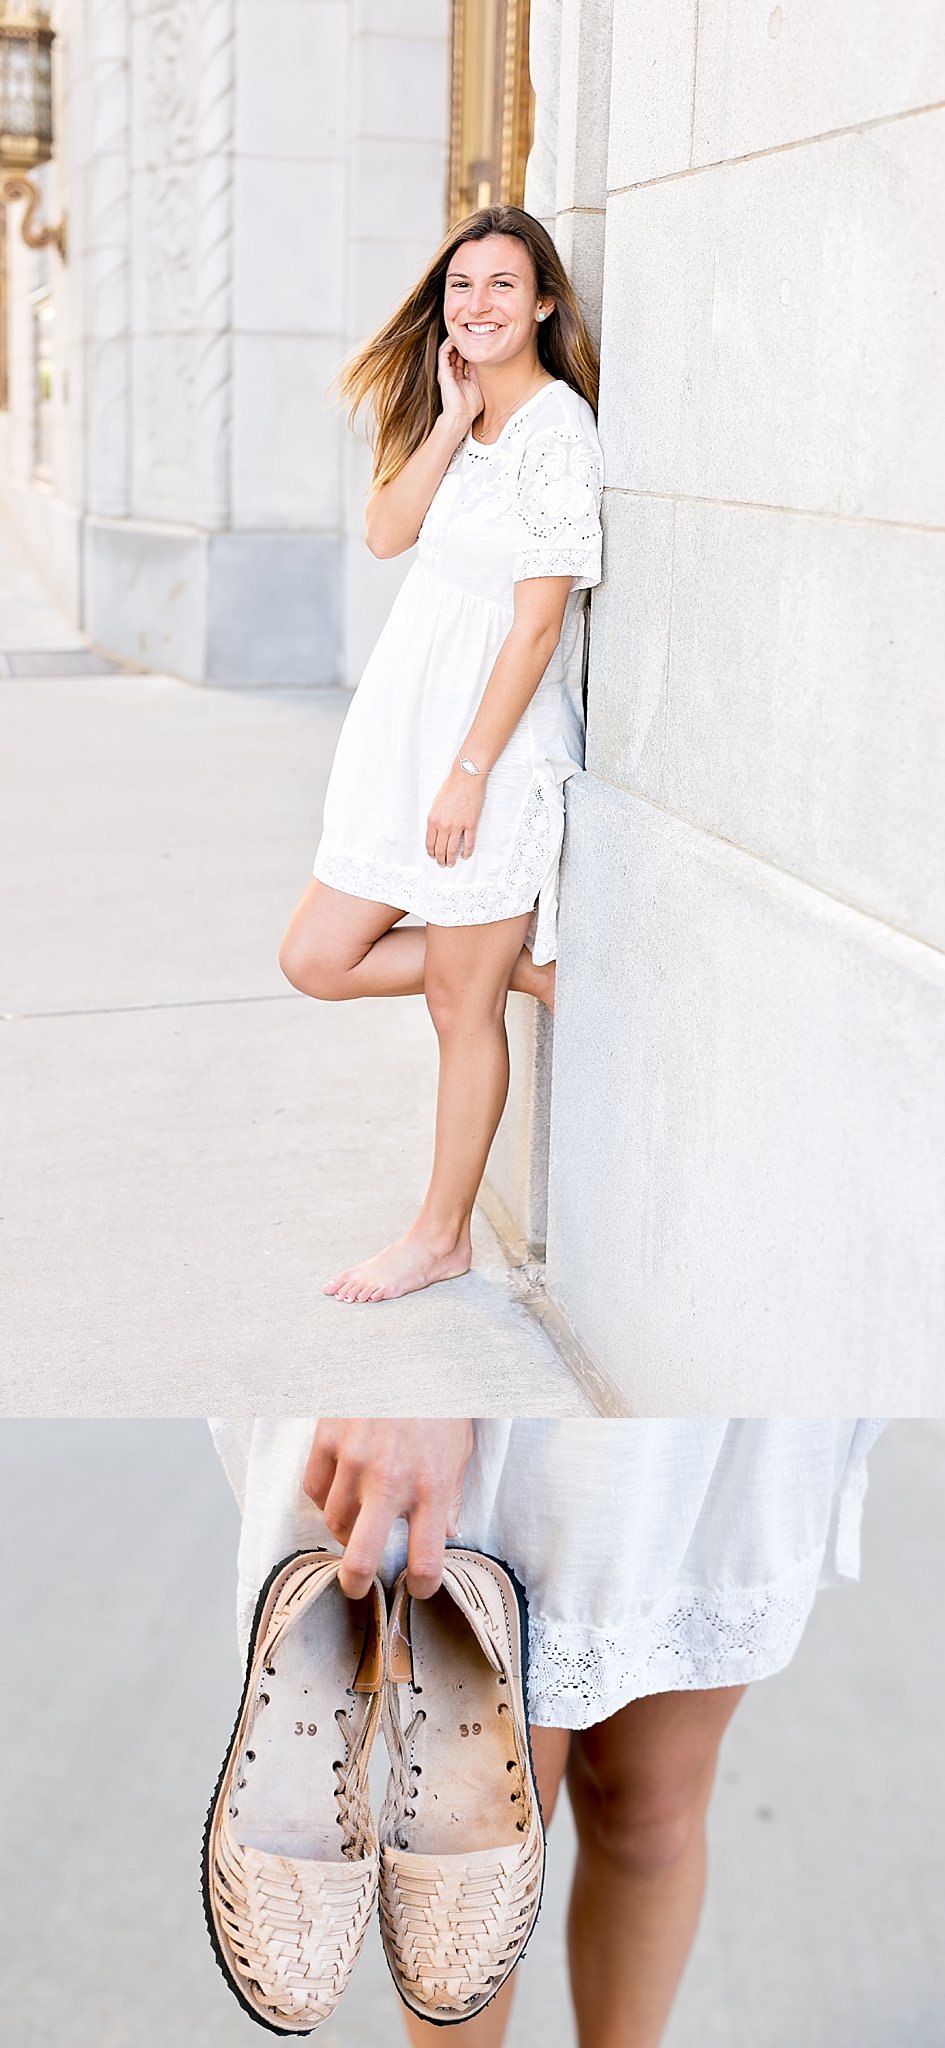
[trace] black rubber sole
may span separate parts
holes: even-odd
[[[311,1546],[284,1557],[274,1566],[259,1592],[251,1630],[244,1683],[231,1737],[221,1767],[208,1811],[203,1834],[201,1868],[204,1914],[211,1945],[217,1964],[231,1992],[243,2009],[256,2024],[284,2038],[303,2038],[314,2032],[316,2028],[302,2029],[284,2028],[263,2018],[248,2000],[235,1979],[218,1937],[210,1899],[210,1839],[212,1824],[221,1788],[230,1763],[235,1738],[248,1694],[259,1629],[265,1604],[274,1582],[287,1566],[300,1557],[316,1554],[328,1554],[326,1546]]]
[[[528,1686],[529,1664],[528,1609],[526,1592],[518,1578],[504,1559],[466,1544],[461,1544],[454,1547],[488,1559],[499,1566],[512,1585],[518,1606],[523,1689],[526,1711],[526,1739],[534,1793],[542,1836],[543,1851],[541,1880],[534,1920],[517,1958],[490,1996],[477,2010],[475,2014],[435,2015],[412,2004],[403,1994],[382,1938],[382,1948],[391,1978],[398,1996],[406,2009],[430,2025],[447,2027],[456,2024],[462,2024],[486,2011],[517,1968],[527,1951],[537,1925],[542,1903],[546,1870],[547,1835],[535,1771],[531,1740],[531,1729],[528,1713]]]

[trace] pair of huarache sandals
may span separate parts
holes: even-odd
[[[448,2025],[482,2012],[518,1962],[538,1916],[544,1868],[544,1833],[530,1755],[526,1707],[527,1633],[524,1595],[508,1569],[480,1552],[451,1547],[439,1591],[429,1601],[411,1599],[402,1574],[388,1603],[377,1578],[366,1600],[350,1603],[338,1584],[339,1557],[322,1550],[301,1551],[276,1566],[262,1590],[255,1614],[242,1705],[206,1823],[203,1864],[206,1917],[217,1960],[242,2006],[261,2024],[281,2034],[310,2033],[332,2013],[349,1981],[376,1899],[387,1961],[400,1997],[423,2019]],[[377,1823],[370,1808],[369,1754],[381,1723],[392,1763],[387,1794]]]

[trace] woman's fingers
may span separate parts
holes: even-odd
[[[395,1521],[402,1517],[408,1521],[408,1566],[410,1590],[417,1597],[427,1597],[439,1583],[447,1534],[456,1535],[465,1467],[473,1444],[470,1420],[361,1420],[321,1420],[315,1432],[303,1482],[305,1492],[320,1506],[330,1533],[345,1549],[338,1580],[349,1599],[361,1598],[369,1591]]]
[[[425,844],[428,855],[442,865],[454,866],[459,857],[466,858],[473,852],[477,828],[472,823],[454,824],[435,823],[431,816],[428,825]]]
[[[319,1509],[324,1510],[334,1480],[337,1464],[337,1449],[331,1434],[331,1424],[321,1420],[316,1428],[303,1477],[303,1491]]]
[[[449,864],[449,850],[451,834],[451,827],[436,821],[431,817],[427,827],[426,848],[428,855],[442,865]]]
[[[359,1511],[346,1544],[338,1579],[342,1590],[349,1599],[363,1598],[369,1591],[378,1570],[386,1543],[398,1511],[384,1495],[369,1494]]]
[[[343,1546],[349,1541],[363,1503],[355,1476],[348,1468],[338,1466],[322,1510],[325,1522],[330,1534]]]
[[[429,1598],[436,1592],[442,1580],[447,1532],[447,1511],[444,1501],[421,1502],[410,1520],[408,1534],[407,1571],[407,1589],[412,1596],[419,1599]]]

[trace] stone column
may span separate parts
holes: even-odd
[[[110,518],[121,518],[129,512],[131,494],[130,399],[131,299],[130,24],[128,0],[96,0],[88,12],[89,136],[86,172],[87,233],[85,246],[87,326],[87,378],[86,501],[89,511]]]
[[[350,198],[346,256],[345,345],[348,353],[384,321],[423,270],[445,231],[448,164],[450,8],[446,0],[354,0],[348,111],[348,169]],[[372,473],[365,421],[355,435],[342,426],[345,537],[343,682],[354,688],[412,557],[376,561],[363,545],[364,505]]]
[[[196,390],[198,451],[197,518],[208,531],[225,527],[230,523],[231,496],[234,138],[235,116],[236,51],[234,0],[199,0],[197,132],[197,223],[195,264],[197,336]]]

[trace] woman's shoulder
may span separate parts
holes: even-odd
[[[581,439],[599,454],[600,448],[594,411],[585,397],[562,379],[558,379],[547,385],[528,409],[523,419],[519,445],[522,451],[532,441],[549,436],[566,440]]]

